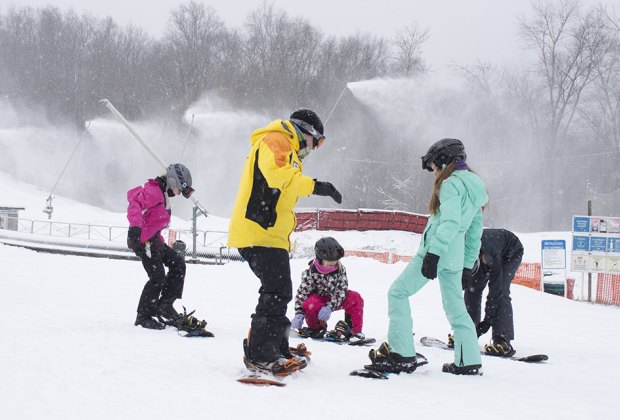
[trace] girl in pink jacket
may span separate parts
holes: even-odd
[[[171,212],[168,199],[181,194],[188,199],[193,194],[191,173],[183,164],[172,164],[166,169],[166,174],[150,180],[143,186],[139,186],[128,191],[127,196],[129,203],[127,214],[129,225],[127,244],[141,260],[149,278],[144,287],[139,301],[135,325],[151,329],[162,329],[166,326],[154,317],[170,321],[180,316],[173,306],[175,300],[182,297],[186,267],[184,257],[167,245],[160,232],[170,224]],[[168,267],[167,275],[164,266]]]
[[[299,330],[299,335],[303,337],[322,337],[325,333],[327,322],[333,311],[344,309],[345,313],[345,321],[339,321],[336,325],[335,330],[327,334],[334,339],[347,341],[352,338],[361,339],[365,338],[362,332],[364,302],[360,294],[348,288],[348,281],[345,268],[339,261],[344,255],[344,249],[334,238],[326,237],[320,239],[315,245],[316,258],[309,263],[309,268],[302,273],[302,280],[297,292],[295,300],[295,310],[296,314],[291,324],[292,329]],[[307,328],[302,328],[304,317],[308,326]]]

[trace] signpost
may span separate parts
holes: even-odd
[[[591,273],[607,273],[616,274],[620,273],[620,217],[592,216],[573,216],[572,233],[571,271],[587,273],[590,279]],[[591,300],[590,281],[588,287],[588,300]]]
[[[567,296],[566,267],[566,240],[542,240],[541,245],[542,258],[541,259],[541,285],[544,291],[544,277],[549,276],[560,275],[564,284],[564,296]]]

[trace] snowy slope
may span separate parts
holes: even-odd
[[[429,357],[430,364],[410,375],[393,376],[385,382],[347,376],[349,371],[367,363],[367,349],[306,341],[313,354],[311,365],[284,388],[258,388],[237,383],[234,379],[243,372],[241,340],[247,333],[259,285],[246,264],[236,263],[220,266],[188,266],[183,304],[208,320],[214,339],[190,339],[179,337],[173,330],[149,331],[133,326],[137,301],[146,277],[139,262],[53,255],[0,245],[0,413],[1,419],[102,419],[171,418],[210,419],[273,418],[398,419],[455,417],[463,419],[584,418],[617,419],[620,406],[616,395],[620,366],[616,361],[620,309],[579,303],[514,285],[513,292],[518,355],[547,352],[551,361],[541,366],[485,357],[483,377],[454,377],[441,372],[441,364],[451,361],[451,352],[418,346],[417,350]],[[384,341],[387,328],[387,289],[405,264],[386,265],[367,259],[348,257],[344,259],[352,289],[360,292],[365,300],[365,334]],[[438,283],[432,282],[412,299],[417,338],[428,335],[444,338],[450,330],[441,307]],[[338,233],[347,247],[363,248],[393,241],[393,233],[367,232],[363,235]],[[99,220],[114,220],[120,216],[81,206],[80,215]],[[295,289],[307,260],[302,258],[291,261]],[[26,199],[11,189],[2,196],[16,206]],[[315,233],[308,233],[297,237],[305,246]],[[344,315],[337,311],[329,322],[331,326]],[[415,247],[416,237],[402,240]]]

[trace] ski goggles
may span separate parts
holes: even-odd
[[[294,124],[303,132],[311,136],[313,140],[311,149],[317,149],[321,147],[325,141],[325,136],[317,131],[314,127],[307,123],[301,120],[297,119],[289,119]],[[307,144],[304,139],[300,143],[300,148],[306,148]]]
[[[186,187],[181,190],[182,195],[187,199],[189,199],[195,190],[194,189],[190,187]]]

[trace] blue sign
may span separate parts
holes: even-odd
[[[566,240],[541,240],[542,250],[542,254],[541,267],[544,269],[566,269]]]
[[[573,219],[573,231],[576,232],[590,232],[590,218],[588,217],[584,217],[574,216]]]
[[[542,249],[545,250],[560,249],[564,249],[566,248],[564,240],[542,240]]]
[[[575,251],[586,251],[584,252],[590,251],[590,238],[586,236],[573,236],[573,246],[572,250]]]
[[[608,238],[608,249],[607,247],[608,252],[613,253],[620,253],[620,238]]]
[[[590,251],[595,252],[606,252],[607,250],[607,238],[603,237],[594,237],[590,238]]]

